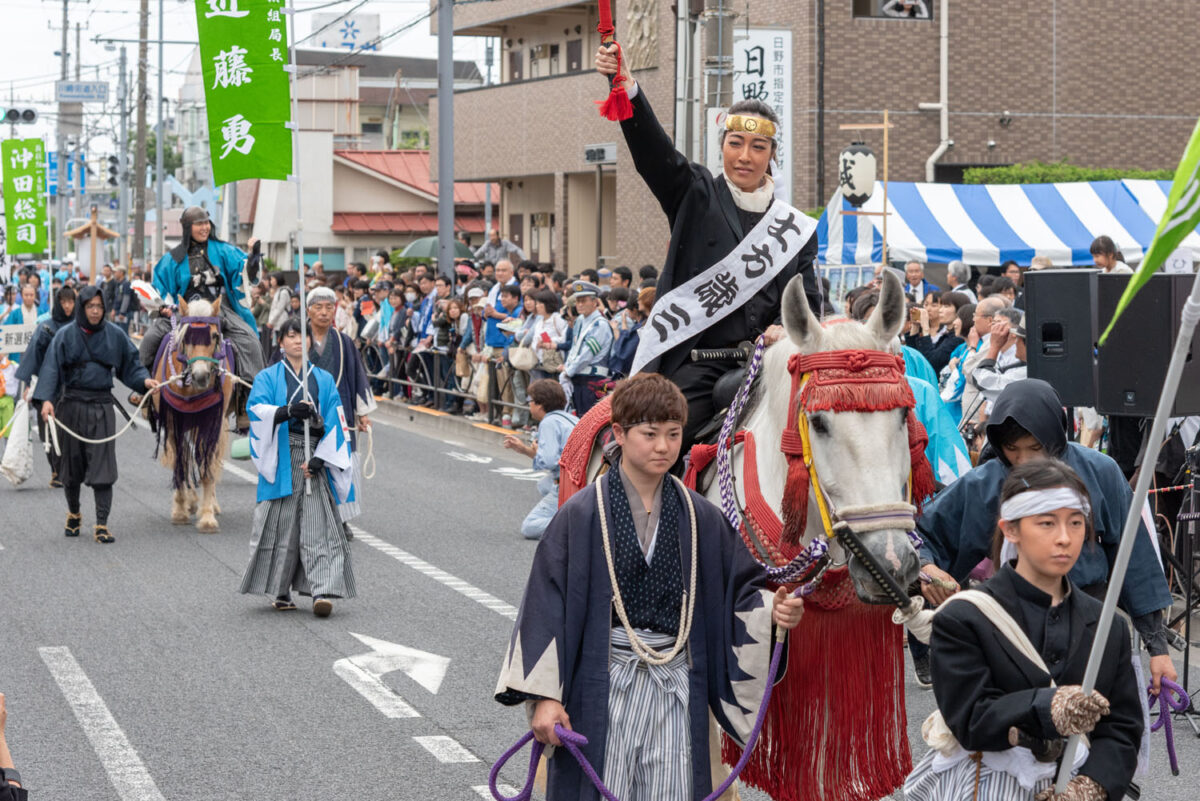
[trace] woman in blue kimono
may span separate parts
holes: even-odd
[[[736,740],[744,742],[753,726],[766,684],[776,631],[793,629],[803,615],[803,601],[767,588],[767,575],[717,508],[667,474],[677,457],[688,407],[681,390],[660,374],[642,373],[618,384],[612,396],[613,433],[622,450],[618,466],[570,498],[553,518],[539,545],[494,697],[505,705],[526,702],[538,741],[559,746],[556,724],[586,735],[589,741],[581,750],[609,788],[621,801],[685,801],[705,798],[711,791],[709,714]],[[600,796],[569,752],[558,748],[548,760],[547,799],[592,801]]]
[[[250,560],[240,587],[240,593],[264,593],[273,599],[272,606],[281,611],[295,610],[291,590],[313,597],[313,614],[322,618],[332,613],[332,598],[354,598],[356,591],[347,543],[336,505],[353,501],[353,471],[345,416],[334,380],[327,372],[309,363],[305,390],[301,385],[302,356],[309,341],[296,319],[289,319],[279,329],[280,342],[285,358],[260,372],[255,378],[247,403],[250,426],[251,457],[259,473]],[[310,457],[305,461],[305,428],[310,439]]]

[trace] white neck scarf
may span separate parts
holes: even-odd
[[[738,187],[722,172],[735,204],[738,208],[748,212],[757,213],[765,212],[771,203],[774,196],[774,181],[770,174],[764,174],[764,182],[752,192],[746,192]]]

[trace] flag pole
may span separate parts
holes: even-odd
[[[1131,505],[1128,512],[1082,683],[1083,692],[1088,695],[1094,688],[1129,561],[1141,518],[1141,512],[1146,500],[1172,408],[1188,353],[1200,316],[1200,273],[1196,274],[1189,297],[1181,313],[1182,323],[1175,343],[1136,484]],[[1056,794],[1064,792],[1070,777],[1080,739],[1077,734],[1069,738],[1064,752],[1055,789]]]
[[[291,107],[292,163],[292,173],[289,179],[294,183],[296,191],[296,219],[295,246],[298,256],[298,292],[300,300],[300,320],[302,341],[307,342],[307,321],[305,267],[303,243],[302,184],[300,179],[302,162],[300,151],[297,82],[298,78],[296,44],[296,21],[294,0],[288,0],[286,12],[288,18],[290,103]],[[312,404],[308,389],[308,348],[306,344],[302,349],[300,380],[303,400]],[[311,447],[309,439],[310,423],[307,417],[304,422],[304,461],[307,466],[311,458]],[[305,477],[305,494],[311,494],[311,481]]]

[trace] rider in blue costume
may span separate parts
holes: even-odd
[[[153,270],[153,285],[165,302],[172,297],[176,304],[199,297],[211,301],[224,292],[227,300],[221,304],[221,332],[232,344],[235,356],[235,373],[248,383],[265,367],[255,319],[245,304],[245,287],[259,284],[261,257],[255,240],[251,240],[252,252],[249,257],[237,248],[216,238],[212,232],[212,222],[204,208],[190,206],[181,216],[182,242],[162,257]],[[158,315],[152,320],[143,338],[139,353],[142,364],[151,370],[161,342],[171,329],[170,308],[165,305]]]

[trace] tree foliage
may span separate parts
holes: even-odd
[[[1065,161],[1049,162],[1033,161],[1014,165],[994,167],[975,167],[964,170],[963,182],[967,184],[1018,184],[1068,182],[1085,182],[1128,179],[1172,180],[1174,170],[1150,170],[1111,168],[1097,168],[1078,166]]]

